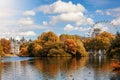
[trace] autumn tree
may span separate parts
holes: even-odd
[[[120,53],[119,55],[120,51],[120,33],[117,33],[115,39],[111,41],[111,45],[110,46],[106,53],[108,55],[106,56],[113,57],[120,57]]]
[[[94,38],[85,39],[84,42],[85,47],[88,51],[92,51],[93,52],[101,50],[105,52],[108,48],[109,47],[111,42],[114,38],[114,35],[110,33],[106,32],[104,32]]]
[[[4,54],[3,53],[3,48],[0,42],[0,55]]]
[[[92,44],[93,46],[92,42],[92,38],[87,38],[83,40],[84,45],[87,51],[90,51],[92,48]]]
[[[4,38],[0,40],[1,44],[3,48],[4,53],[10,53],[11,46],[10,45],[10,41],[6,39],[4,39]]]
[[[76,42],[77,46],[77,50],[76,54],[77,58],[79,56],[88,56],[88,54],[86,50],[82,41],[78,40]]]
[[[52,42],[58,42],[59,40],[58,36],[54,33],[50,31],[51,32],[44,32],[38,37],[38,41],[39,40],[43,42],[49,42],[47,41]]]
[[[101,41],[101,49],[104,50],[102,49],[107,50],[110,45],[111,41],[116,37],[112,34],[107,32],[104,32],[102,33],[98,36],[97,37],[101,39],[102,43]]]
[[[97,37],[93,38],[89,39],[91,38],[87,39],[85,39],[84,42],[85,47],[87,51],[92,52],[90,51],[94,52],[99,50],[99,48],[100,50],[102,46],[102,42],[100,37]]]
[[[103,32],[98,36],[102,38],[107,38],[111,40],[115,38],[115,37],[116,36],[111,33],[105,31]]]
[[[17,55],[22,56],[28,56],[28,52],[27,47],[23,47],[22,49],[21,47],[20,53]]]
[[[64,43],[64,45],[65,51],[73,55],[76,55],[77,47],[77,45],[73,39],[67,39]]]
[[[20,47],[20,51],[19,56],[28,56],[28,44],[27,43],[23,43]]]
[[[59,36],[60,40],[60,41],[64,42],[68,39],[72,40],[71,39],[76,43],[76,48],[72,48],[75,49],[74,55],[75,54],[77,56],[87,56],[89,54],[86,52],[86,48],[85,50],[84,45],[80,36],[76,35],[63,34]],[[69,45],[69,44],[68,43],[68,45]]]
[[[33,56],[40,56],[40,51],[43,49],[42,46],[36,43],[34,43],[33,47],[33,51],[31,52],[35,55]]]
[[[82,41],[81,37],[77,35],[72,35],[66,34],[62,34],[58,37],[61,39],[59,40],[63,42],[67,39],[71,39],[76,40],[81,40]]]
[[[75,56],[77,53],[77,56],[84,56],[86,53],[86,51],[83,44],[81,39],[80,36],[74,35],[68,35],[64,34],[59,37],[54,33],[52,32],[43,32],[38,38],[38,39],[33,41],[30,43],[25,47],[21,48],[22,53],[27,52],[27,56],[45,56],[43,57],[52,56]],[[60,37],[60,41],[59,39]]]

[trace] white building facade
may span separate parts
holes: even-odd
[[[24,39],[24,37],[20,40],[21,41],[17,40],[11,38],[10,40],[11,44],[11,48],[10,53],[17,54],[21,53],[20,52],[20,45],[27,42],[28,41]]]
[[[20,42],[17,40],[12,39],[11,41],[10,39],[11,44],[11,48],[10,53],[17,54],[19,54],[20,50]]]

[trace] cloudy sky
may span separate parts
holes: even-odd
[[[116,33],[116,31],[120,31],[120,0],[0,0],[0,38],[3,37],[7,38],[12,37],[16,38],[17,39],[21,38],[23,36],[28,39],[30,39],[28,38],[34,39],[43,32],[50,31],[52,31],[59,35],[63,33],[68,34],[75,34],[83,36],[87,36],[88,32],[94,27],[99,27],[104,31],[108,31],[112,33]]]

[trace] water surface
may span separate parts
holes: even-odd
[[[22,57],[13,57],[11,58],[4,58],[0,63],[0,80],[120,80],[120,77],[119,73],[115,72],[112,71],[112,67],[109,65],[114,61],[118,61],[118,59],[108,59],[99,57],[97,58],[93,58],[83,57],[78,59],[76,58],[65,57],[61,58],[60,57],[54,58],[56,57],[42,58],[34,58],[26,57],[20,58]]]

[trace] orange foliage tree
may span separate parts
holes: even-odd
[[[75,55],[77,50],[77,45],[73,39],[67,39],[64,43],[64,47],[66,52],[71,53],[73,55]]]
[[[3,48],[0,42],[0,55],[4,54],[3,53]]]
[[[4,53],[10,53],[11,46],[10,45],[10,41],[6,39],[4,39],[4,38],[0,40],[1,44],[3,48]]]

